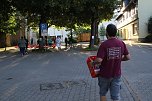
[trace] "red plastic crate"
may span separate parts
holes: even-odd
[[[96,58],[96,56],[90,56],[87,58],[87,62],[86,60],[90,73],[91,77],[94,78],[98,77],[100,70],[98,67],[94,66],[91,65],[91,61],[92,63]]]

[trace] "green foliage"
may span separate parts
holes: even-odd
[[[73,42],[71,43],[77,43],[77,41],[78,43],[77,38],[73,38],[71,41]]]
[[[147,36],[146,36],[144,41],[147,42],[152,42],[152,34],[151,34]]]
[[[24,15],[28,17],[28,21],[30,22],[34,22],[35,23],[31,23],[31,25],[38,24],[41,19],[42,23],[44,21],[50,24],[50,25],[54,25],[58,26],[71,28],[74,29],[75,27],[75,25],[82,26],[83,24],[87,24],[89,25],[91,24],[91,20],[92,18],[101,20],[105,19],[109,19],[111,18],[113,14],[113,10],[115,9],[115,2],[118,0],[43,0],[39,1],[35,0],[14,0],[13,3],[14,6]],[[29,23],[28,24],[30,25]]]
[[[28,27],[39,27],[40,22],[41,23],[48,23],[49,26],[54,25],[60,27],[65,27],[77,30],[76,27],[79,26],[87,25],[91,26],[92,30],[93,30],[92,24],[96,21],[98,23],[103,20],[108,20],[112,18],[114,12],[113,12],[116,7],[116,4],[117,0],[1,0],[0,3],[1,4],[0,9],[0,21],[3,22],[0,26],[0,31],[11,31],[11,33],[15,32],[14,28],[20,27],[24,26],[25,22],[24,22],[26,18]],[[13,15],[15,19],[13,21],[12,14],[16,12],[19,12],[14,15]],[[78,31],[82,32],[85,30],[80,30]],[[90,31],[93,32],[95,32],[94,31]]]
[[[0,32],[2,32],[12,34],[16,34],[17,29],[18,29],[16,16],[15,13],[11,13],[13,14],[10,14],[8,20],[4,21],[3,19],[0,25]]]
[[[72,40],[70,34],[66,35],[68,36],[68,44],[70,44],[70,42],[75,43],[77,43],[78,42],[77,37],[72,37]]]
[[[116,35],[118,38],[120,36],[119,32],[117,32]]]
[[[1,0],[0,19],[3,19],[3,22],[8,21],[10,15],[9,14],[13,12],[15,10],[19,11],[22,15],[23,16],[28,19],[28,23],[26,23],[30,26],[35,27],[39,25],[40,21],[49,23],[51,25],[61,26],[62,27],[75,28],[75,25],[81,26],[84,24],[90,25],[91,23],[91,19],[97,19],[101,20],[105,19],[109,19],[111,18],[113,14],[113,10],[115,9],[115,4],[117,0],[39,0]]]
[[[152,34],[152,16],[151,16],[148,21],[148,33]]]
[[[99,47],[95,46],[91,48],[89,47],[87,47],[83,50],[88,51],[97,51],[99,49],[97,48]]]
[[[80,27],[76,27],[76,29],[72,31],[73,38],[72,41],[74,43],[78,42],[77,41],[78,34],[88,33],[92,32],[91,31],[90,27],[82,27],[78,26]],[[71,32],[69,32],[67,35],[70,40],[71,37]],[[69,31],[72,29],[67,29],[67,31]]]
[[[99,30],[99,35],[101,36],[105,36],[106,34],[106,30],[104,26],[102,25]]]
[[[73,34],[78,34],[87,33],[91,33],[91,31],[90,27],[80,27],[80,26],[76,28],[73,32]]]
[[[0,28],[0,32],[14,34],[17,28],[16,16],[15,9],[16,8],[12,7],[11,0],[1,0],[0,3],[1,4],[0,9],[0,23],[1,21]]]
[[[151,16],[148,21],[148,26],[147,30],[148,28],[148,33],[150,33],[147,37],[146,35],[144,42],[152,42],[152,16]]]

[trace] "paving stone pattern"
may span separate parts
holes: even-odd
[[[0,59],[0,65],[1,63],[0,70],[0,101],[100,101],[99,94],[98,82],[96,78],[91,78],[86,63],[86,59],[88,56],[96,54],[96,52],[87,52],[75,50],[63,51],[58,52],[36,53],[31,53],[23,57],[19,55],[13,55],[6,58],[4,58]],[[121,97],[122,97],[121,101],[134,101],[134,98],[124,82],[122,82]],[[108,96],[108,101],[110,101],[110,97],[108,93],[107,98]]]

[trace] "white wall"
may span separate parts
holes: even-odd
[[[33,44],[37,44],[37,37],[35,31],[34,33],[32,29],[30,29],[29,36],[30,36],[29,39],[28,39],[31,44],[31,38],[33,38]]]
[[[151,15],[152,17],[152,0],[138,0],[138,10],[139,24],[139,38],[146,38],[144,37],[148,35],[147,28],[147,24],[150,17]]]
[[[63,43],[65,38],[66,36],[67,38],[67,34],[70,32],[66,31],[65,30],[64,28],[59,30],[55,28],[51,27],[49,28],[48,29],[48,36],[57,36],[55,37],[60,36],[61,36],[61,39]],[[30,35],[29,41],[32,37],[34,40],[33,39],[34,43],[34,45],[37,41],[37,39],[36,32],[35,34],[32,30],[32,28],[29,33]]]
[[[55,37],[60,36],[62,36],[61,39],[63,43],[66,36],[67,38],[67,34],[70,33],[64,30],[66,29],[61,29],[59,30],[55,28],[51,27],[49,28],[48,29],[48,36],[57,36]]]

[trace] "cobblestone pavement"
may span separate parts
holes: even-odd
[[[151,65],[152,61],[152,44],[148,43],[149,44],[145,43],[136,43],[134,44],[133,45],[133,46],[128,47],[130,51],[131,55],[131,61],[130,61],[123,63],[123,73],[128,81],[129,83],[137,94],[140,99],[140,101],[152,101],[152,75],[151,71],[152,71]]]
[[[10,54],[12,55],[4,54],[0,54],[0,101],[62,101],[100,101],[99,98],[99,91],[97,79],[93,79],[90,75],[86,64],[86,60],[88,56],[96,54],[96,52],[90,52],[80,51],[73,49],[72,50],[64,51],[65,50],[60,51],[39,53],[35,52],[31,53],[22,57],[20,55],[16,54]],[[135,93],[133,91],[126,79],[123,77],[122,81],[121,97],[122,97],[121,101],[136,101],[138,100]],[[107,98],[108,96],[108,101],[110,101],[110,98],[108,93]],[[2,56],[6,56],[3,59]]]

